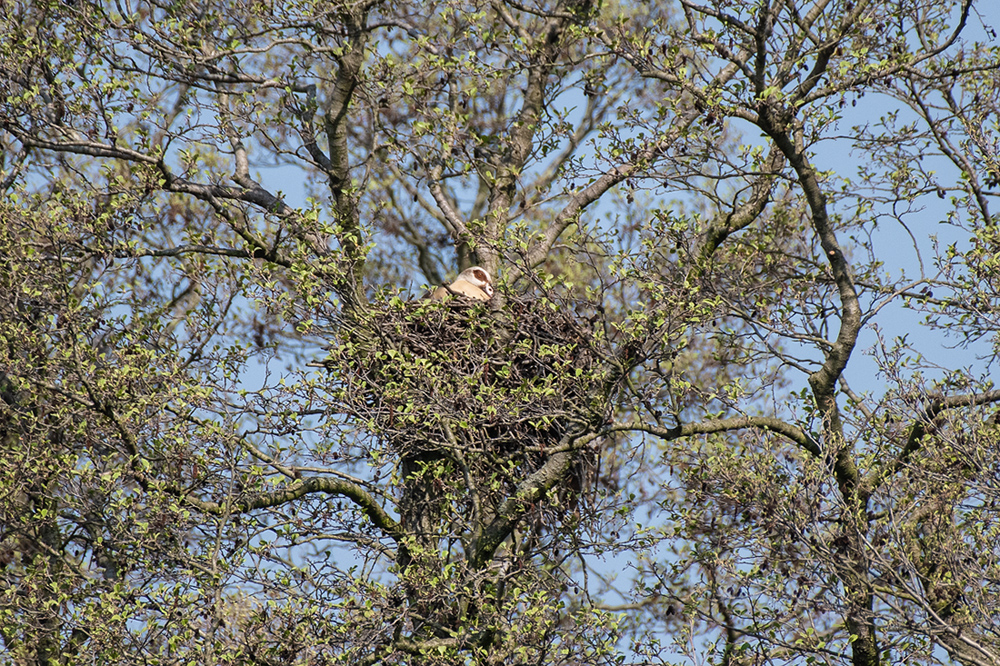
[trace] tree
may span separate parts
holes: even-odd
[[[998,185],[998,52],[986,2],[603,2],[571,0],[93,3],[37,0],[8,8],[1,33],[0,297],[0,637],[10,663],[717,663],[1000,663],[1000,438],[992,373],[1000,341],[1000,233],[990,207]],[[474,263],[496,275],[501,290],[489,304],[409,300]]]

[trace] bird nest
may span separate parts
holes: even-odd
[[[357,323],[323,363],[339,375],[346,412],[402,460],[461,457],[463,467],[485,475],[508,469],[513,480],[538,467],[553,449],[566,447],[573,436],[594,431],[606,421],[611,389],[604,363],[595,345],[596,334],[583,319],[546,301],[508,300],[502,309],[491,310],[489,305],[458,299],[389,304]]]

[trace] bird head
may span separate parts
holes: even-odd
[[[474,266],[465,270],[458,276],[457,280],[463,280],[479,288],[491,299],[494,294],[494,289],[491,276],[484,268],[478,266]]]

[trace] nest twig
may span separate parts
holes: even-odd
[[[508,491],[518,478],[538,467],[566,433],[593,431],[606,421],[610,399],[606,368],[594,342],[594,330],[570,313],[541,301],[510,300],[501,311],[491,311],[487,305],[458,299],[443,302],[421,301],[374,310],[366,321],[359,322],[324,362],[342,381],[347,410],[352,418],[385,443],[387,449],[404,460],[426,460],[460,453],[473,476],[480,481],[487,479],[501,490]]]

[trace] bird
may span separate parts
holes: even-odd
[[[442,300],[451,295],[459,295],[479,301],[487,301],[491,299],[494,293],[491,276],[485,269],[479,266],[473,266],[461,272],[452,284],[438,287],[431,292],[430,296],[431,300]]]

